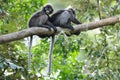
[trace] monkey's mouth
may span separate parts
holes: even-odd
[[[50,14],[50,11],[46,11],[47,14]]]

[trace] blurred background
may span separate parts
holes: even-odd
[[[27,38],[15,41],[10,43],[2,44],[0,46],[0,80],[119,80],[120,78],[120,23],[116,23],[118,24],[108,25],[107,27],[103,26],[102,28],[99,28],[92,30],[82,32],[78,37],[74,35],[70,37],[66,37],[66,36],[61,34],[56,36],[56,40],[52,57],[53,57],[52,66],[52,72],[50,76],[48,77],[44,77],[47,64],[49,48],[49,45],[50,39],[46,38],[45,39],[41,39],[36,36],[34,36],[34,38],[32,50],[32,56],[31,69],[30,73],[27,72],[28,52],[28,43],[29,39]],[[64,9],[69,6],[72,6],[76,11],[78,20],[83,23],[88,23],[92,21],[96,21],[113,16],[120,14],[120,0],[0,0],[0,35],[8,34],[14,32],[20,31],[28,28],[27,24],[30,17],[33,13],[41,9],[42,6],[47,3],[51,3],[56,11],[60,9]]]

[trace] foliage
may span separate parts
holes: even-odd
[[[7,80],[23,79],[34,80],[50,80],[48,79],[55,80],[119,80],[120,76],[120,34],[120,24],[118,23],[119,24],[110,25],[106,27],[101,28],[89,31],[83,32],[78,36],[75,36],[67,37],[63,34],[56,36],[56,40],[54,49],[52,66],[52,74],[48,77],[45,76],[45,74],[47,63],[48,58],[49,46],[50,39],[46,38],[44,39],[40,39],[38,43],[32,47],[32,57],[31,70],[29,74],[27,71],[27,52],[28,52],[26,43],[26,39],[13,42],[0,45],[0,79],[2,80],[6,79]],[[9,33],[21,30],[27,28],[26,24],[32,13],[38,10],[41,6],[47,2],[46,0],[17,0],[19,1],[13,0],[0,0],[0,35]],[[118,0],[62,0],[64,5],[66,1],[66,6],[70,5],[74,7],[76,9],[77,13],[77,17],[81,22],[86,23],[92,21],[101,19],[116,15],[120,13],[120,1]]]
[[[85,65],[81,66],[84,67],[85,67],[85,75],[87,75],[88,76],[83,79],[90,80],[119,80],[120,76],[119,74],[120,72],[119,68],[120,66],[120,61],[119,56],[120,58],[120,52],[119,47],[120,49],[119,42],[119,33],[120,31],[119,26],[120,24],[114,24],[116,25],[111,25],[107,27],[105,27],[98,29],[86,32],[87,33],[83,33],[79,36],[81,36],[81,42],[80,51],[82,55],[82,52],[85,56],[85,59],[83,60]],[[101,19],[108,17],[116,15],[120,13],[120,1],[118,0],[114,1],[116,0],[97,0],[81,0],[73,1],[75,0],[72,0],[68,1],[69,5],[75,6],[74,7],[78,12],[78,18],[83,22],[87,22],[100,19],[103,18]],[[77,79],[81,79],[83,78],[79,78]]]
[[[31,0],[17,0],[19,1],[13,0],[0,0],[0,35],[9,33],[17,31],[24,29],[28,28],[27,27],[27,25],[26,25],[29,18],[31,14],[41,8],[42,5],[46,3],[46,0],[33,0],[35,1]],[[1,80],[5,79],[8,80],[21,79],[21,75],[25,77],[25,78],[29,77],[27,75],[27,70],[26,72],[27,67],[28,66],[24,64],[27,64],[27,48],[24,41],[22,39],[21,41],[17,41],[0,45],[0,78]]]

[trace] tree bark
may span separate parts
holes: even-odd
[[[54,33],[53,29],[52,31],[49,31],[48,29],[40,27],[32,27],[34,28],[29,28],[24,30],[12,33],[3,35],[0,36],[0,44],[1,44],[17,40],[27,37],[31,35],[44,34],[50,34]],[[79,24],[81,25],[76,25],[75,24],[74,29],[73,33],[79,31],[79,30],[82,31],[92,30],[93,29],[105,26],[115,24],[119,22],[120,22],[120,15],[118,15],[116,16],[104,19],[98,21],[94,21],[89,23]],[[65,29],[58,27],[57,28],[57,33],[55,34],[57,34],[63,30],[66,31],[71,31],[69,29]]]

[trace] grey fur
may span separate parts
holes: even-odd
[[[80,22],[76,19],[76,15],[75,10],[74,10],[71,8],[70,8],[66,10],[59,10],[53,14],[52,15],[50,19],[50,20],[53,24],[54,26],[58,26],[63,28],[67,28],[71,29],[72,32],[74,29],[71,23],[72,22],[76,24],[81,24],[81,22]],[[77,31],[79,32],[73,33],[76,35],[80,34],[80,31]],[[66,35],[67,35],[67,34],[66,33]],[[69,35],[68,34],[68,36],[69,36]]]

